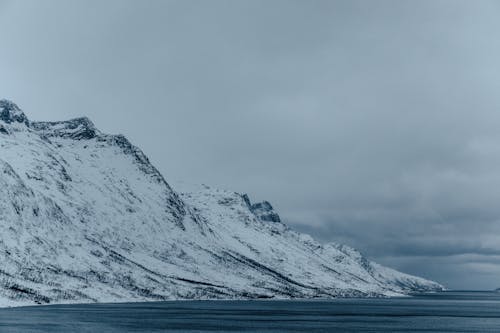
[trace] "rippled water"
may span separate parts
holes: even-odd
[[[0,332],[178,332],[375,332],[500,332],[500,294],[489,292],[446,292],[405,298],[377,299],[344,299],[325,301],[193,301],[146,303],[74,305],[46,306],[4,309],[0,309]]]

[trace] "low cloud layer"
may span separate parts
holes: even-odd
[[[253,198],[272,201],[286,222],[325,241],[340,241],[358,248],[374,259],[407,272],[433,278],[453,288],[495,288],[500,272],[500,93],[500,29],[500,4],[495,1],[328,1],[64,1],[0,1],[0,95],[18,102],[33,120],[58,120],[87,114],[103,131],[124,133],[150,156],[168,179],[201,182],[249,193]]]

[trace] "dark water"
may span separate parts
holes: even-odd
[[[487,292],[446,292],[407,298],[379,299],[343,299],[328,301],[205,301],[115,304],[70,305],[0,309],[0,332],[172,332],[366,332],[500,332],[500,294]]]

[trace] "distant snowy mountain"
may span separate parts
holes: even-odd
[[[415,291],[430,291],[443,289],[437,283],[398,272],[371,262],[354,249],[336,244],[320,244],[307,235],[295,232],[284,224],[268,202],[251,203],[248,196],[203,186],[174,191],[142,152],[122,136],[101,133],[87,117],[59,122],[31,122],[13,102],[2,100],[0,106],[0,258],[0,305],[7,306],[40,303],[104,302],[185,299],[294,298],[397,295]]]

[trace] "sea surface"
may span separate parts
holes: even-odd
[[[304,301],[180,301],[148,303],[100,304],[74,305],[57,305],[0,309],[0,333],[19,332],[160,332],[357,332],[500,332],[500,293],[488,292],[443,292],[432,294],[416,295],[412,297],[379,299],[347,299]]]

